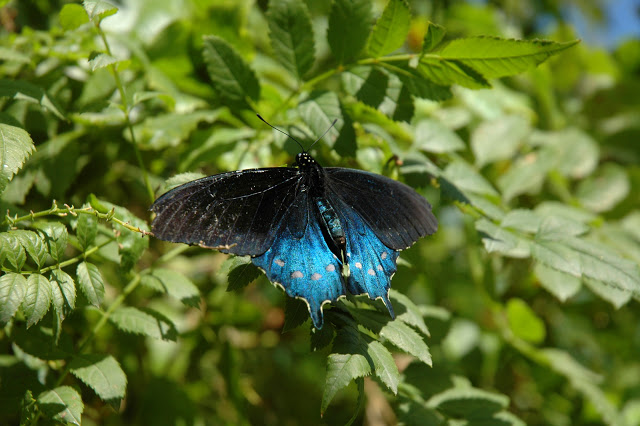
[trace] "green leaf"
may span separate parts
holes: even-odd
[[[614,287],[603,281],[592,279],[587,277],[583,277],[582,281],[587,288],[588,288],[600,298],[610,303],[617,308],[622,307],[630,301],[633,294],[629,291]]]
[[[367,358],[367,351],[366,344],[360,339],[358,331],[350,327],[345,329],[340,330],[334,342],[333,349],[334,353],[330,354],[327,359],[327,371],[321,407],[321,413],[324,413],[329,404],[337,392],[348,385],[354,379],[371,374],[373,360]]]
[[[465,162],[460,160],[449,163],[442,174],[461,191],[492,196],[497,196],[498,193],[485,178],[476,171],[472,166]]]
[[[92,71],[95,71],[102,68],[105,68],[111,65],[115,64],[120,61],[116,58],[106,53],[99,53],[92,56],[89,61],[89,65]]]
[[[204,41],[203,54],[211,80],[212,80],[215,90],[223,97],[233,101],[244,101],[247,97],[258,102],[260,95],[260,85],[254,73],[232,46],[222,39],[215,36],[205,36]]]
[[[329,146],[337,150],[339,154],[355,155],[355,132],[348,116],[343,114],[338,97],[334,92],[324,91],[326,92],[315,92],[305,101],[298,106],[301,116],[305,123],[309,126],[316,136],[319,136],[329,129],[334,119],[338,120],[335,126],[328,131],[322,141]]]
[[[522,299],[512,298],[507,302],[506,311],[509,326],[514,335],[528,342],[536,344],[542,343],[546,336],[545,324],[526,303]]]
[[[28,284],[23,275],[10,272],[0,276],[0,323],[7,323],[17,311],[25,297]]]
[[[43,413],[49,418],[67,424],[81,425],[81,417],[84,407],[81,396],[74,388],[67,386],[62,386],[49,390],[45,391],[38,395],[37,400],[38,406]]]
[[[22,306],[27,322],[27,327],[30,327],[42,319],[49,309],[52,297],[52,286],[48,279],[42,275],[38,274],[31,274],[27,279],[27,287]]]
[[[372,19],[371,2],[368,0],[335,0],[332,4],[329,16],[329,21],[327,33],[327,39],[332,52],[338,63],[345,64],[350,62],[357,57],[364,47],[369,36]]]
[[[518,159],[514,162],[506,173],[499,177],[497,183],[502,192],[503,199],[507,202],[517,196],[523,194],[536,194],[540,191],[545,178],[548,171],[552,169],[555,165],[555,154],[548,150],[539,150],[541,151],[532,152]]]
[[[439,45],[443,38],[446,33],[446,29],[440,25],[430,22],[428,22],[427,30],[423,41],[422,52],[426,53],[430,52]]]
[[[310,342],[310,346],[312,351],[317,351],[321,350],[330,344],[333,340],[335,332],[335,327],[330,323],[325,321],[323,328],[319,330],[314,327],[311,328]],[[308,310],[306,313],[308,317]]]
[[[95,215],[91,214],[79,214],[76,230],[76,234],[79,242],[82,247],[85,251],[94,244],[97,231],[97,219]]]
[[[528,240],[515,234],[512,232],[496,225],[485,218],[479,220],[475,223],[476,229],[481,233],[482,241],[486,250],[490,253],[496,252],[512,258],[525,258],[530,257],[531,253],[530,245]]]
[[[0,123],[0,193],[3,193],[9,182],[20,169],[31,154],[36,150],[32,140],[27,132],[20,128],[6,124]]]
[[[76,293],[75,283],[72,277],[61,269],[55,269],[51,271],[50,279],[52,299],[52,303],[60,320],[63,320],[67,314],[75,309]]]
[[[294,329],[306,322],[310,318],[309,311],[305,302],[299,299],[291,297],[286,297],[285,304],[285,319],[282,331],[284,333]]]
[[[476,161],[476,165],[480,167],[498,160],[509,159],[515,155],[531,131],[528,121],[520,116],[512,115],[507,115],[491,121],[484,121],[474,130],[471,136],[471,145]]]
[[[104,281],[100,272],[97,266],[91,263],[85,261],[78,264],[77,271],[77,278],[78,284],[82,292],[87,298],[88,302],[95,306],[99,307],[103,301],[105,292]]]
[[[143,310],[132,307],[120,307],[111,314],[109,320],[122,331],[159,339],[175,341],[177,337],[177,331],[173,322],[169,319],[157,312],[150,309]]]
[[[426,78],[439,85],[446,86],[453,84],[457,84],[468,88],[477,89],[490,87],[488,81],[479,73],[471,67],[458,60],[451,60],[430,54],[425,54],[420,57],[419,63],[417,69]]]
[[[114,5],[106,1],[102,0],[84,0],[83,3],[84,8],[92,21],[99,22],[103,19],[107,17],[115,14],[119,10]]]
[[[599,213],[611,210],[621,201],[626,198],[630,191],[631,187],[625,168],[616,164],[610,163],[602,166],[596,171],[595,175],[581,182],[576,191],[576,196],[580,202],[586,209]]]
[[[26,252],[18,237],[12,233],[0,233],[0,260],[2,260],[2,264],[6,266],[8,263],[15,273],[21,271],[26,261]]]
[[[84,24],[89,22],[89,18],[86,11],[81,5],[77,4],[65,4],[62,8],[59,15],[60,24],[65,31],[73,30],[79,27]]]
[[[126,389],[127,379],[125,374],[118,362],[113,356],[101,354],[80,354],[73,357],[69,365],[71,373],[96,392],[96,393],[103,401],[116,400],[120,400],[124,398]]]
[[[428,407],[434,408],[450,417],[468,419],[489,419],[496,413],[508,407],[509,401],[508,397],[478,389],[469,387],[460,387],[447,390],[431,397],[427,402]]]
[[[446,85],[439,85],[427,79],[416,69],[411,67],[406,64],[384,64],[385,68],[396,75],[413,96],[424,99],[429,99],[437,101],[442,101],[450,99],[452,95],[450,88]]]
[[[373,360],[375,374],[380,380],[383,383],[396,395],[398,391],[398,384],[400,380],[400,373],[392,355],[389,351],[383,344],[376,340],[368,339],[367,350],[367,354]]]
[[[375,24],[368,41],[367,52],[373,57],[380,57],[389,54],[398,49],[403,45],[409,31],[411,20],[411,14],[409,6],[406,0],[389,0],[382,14],[378,19]]]
[[[217,120],[218,115],[215,111],[207,110],[194,111],[194,112],[178,114],[173,113],[163,114],[158,114],[147,118],[133,127],[135,138],[140,147],[146,149],[158,150],[165,149],[169,147],[176,147],[188,140],[190,136],[198,127],[202,123],[210,124]]]
[[[562,302],[575,295],[581,287],[581,280],[579,278],[546,266],[542,263],[535,263],[534,272],[543,287],[551,293]]]
[[[59,119],[64,120],[64,116],[42,88],[26,81],[19,81],[0,79],[0,98],[5,97],[37,104],[57,116]],[[19,137],[21,144],[24,144],[25,135],[21,134],[18,136],[9,136],[9,138],[14,137]],[[5,131],[5,125],[1,125],[0,130]]]
[[[146,274],[142,276],[141,283],[146,286],[166,294],[179,300],[186,305],[194,307],[198,307],[201,299],[199,291],[192,281],[182,274],[174,270],[159,268],[153,268],[150,274]]]
[[[447,61],[457,61],[472,68],[486,78],[497,78],[515,75],[527,70],[532,69],[552,56],[577,44],[578,40],[561,43],[545,40],[525,40],[505,39],[484,36],[480,37],[461,38],[453,40],[444,47],[438,51],[439,56]]]
[[[560,131],[548,132],[536,130],[531,134],[530,141],[530,145],[541,146],[548,149],[555,153],[555,168],[564,176],[570,177],[574,179],[581,179],[591,174],[595,169],[598,163],[599,153],[599,148],[597,142],[588,134],[583,131],[576,128],[568,128]]]
[[[27,230],[15,230],[10,232],[10,234],[15,236],[26,251],[36,264],[39,269],[45,264],[47,256],[47,248],[42,238],[35,232]]]
[[[404,322],[418,329],[426,336],[430,335],[429,331],[424,321],[423,316],[419,308],[405,295],[393,289],[391,289],[389,293],[390,299],[392,300],[397,320]]]
[[[295,0],[275,0],[270,2],[267,16],[270,32],[271,44],[276,58],[284,67],[300,80],[313,65],[315,57],[314,35],[310,15],[305,3]]]
[[[36,401],[32,394],[31,390],[27,390],[25,393],[21,403],[20,426],[25,426],[31,424],[35,424],[38,415],[36,405]]]
[[[466,146],[461,138],[454,132],[438,121],[431,119],[423,119],[416,124],[414,133],[415,133],[414,147],[426,151],[440,154],[462,150],[466,148]]]
[[[39,222],[33,225],[34,227],[41,231],[45,242],[46,242],[49,254],[56,263],[60,263],[64,258],[64,253],[67,246],[68,236],[68,232],[65,225],[59,222]]]
[[[228,277],[227,278],[228,285],[226,291],[236,291],[245,287],[256,279],[261,275],[261,270],[252,264],[249,257],[239,256],[227,258],[219,270],[219,275]]]

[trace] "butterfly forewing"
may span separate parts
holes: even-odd
[[[273,243],[277,227],[288,209],[294,204],[300,181],[299,168],[265,168],[220,174],[187,183],[168,192],[159,198],[150,208],[157,214],[152,224],[154,236],[167,241],[195,244],[218,249],[224,252],[242,255],[259,255],[264,253]]]
[[[330,201],[338,199],[348,207],[354,210],[362,218],[384,245],[395,250],[406,249],[421,237],[434,233],[437,229],[437,221],[431,212],[431,205],[412,188],[404,184],[383,176],[355,169],[335,168],[325,168],[327,175],[328,196]]]

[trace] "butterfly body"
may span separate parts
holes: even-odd
[[[193,181],[171,190],[159,198],[151,208],[157,215],[152,225],[155,236],[165,240],[199,245],[238,255],[250,255],[253,263],[264,271],[270,281],[283,287],[287,295],[305,300],[315,327],[321,328],[323,323],[322,306],[347,294],[367,294],[373,299],[381,298],[393,317],[393,310],[388,297],[391,276],[395,273],[398,251],[412,245],[418,238],[435,232],[438,225],[428,202],[408,186],[380,175],[353,169],[321,167],[308,153],[302,152],[296,158],[297,167],[254,169],[220,174]]]

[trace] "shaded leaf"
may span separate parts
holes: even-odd
[[[79,242],[82,247],[85,251],[94,244],[95,239],[97,232],[97,219],[95,215],[91,214],[80,214],[78,218],[76,230],[76,234]]]
[[[219,271],[219,274],[227,277],[228,285],[226,291],[236,291],[245,287],[256,279],[261,275],[260,269],[253,265],[248,257],[242,256],[243,257],[237,256],[228,259],[224,262]]]
[[[39,269],[44,266],[47,256],[47,248],[41,236],[32,231],[26,230],[14,230],[9,233],[15,236],[26,251],[36,264]]]
[[[5,97],[37,104],[54,114],[60,119],[64,119],[64,116],[42,88],[26,81],[19,81],[0,79],[0,98]],[[17,139],[22,145],[26,139],[25,135],[21,133],[17,134],[13,133],[8,136]],[[3,132],[7,131],[6,125],[3,124],[0,128]],[[12,132],[16,132],[18,128],[14,128]]]
[[[357,57],[364,47],[369,36],[372,19],[371,2],[368,0],[335,0],[332,4],[329,16],[329,21],[327,33],[327,39],[333,55],[339,63],[343,64],[348,63]]]
[[[67,314],[75,309],[76,292],[75,283],[72,277],[61,269],[55,269],[51,271],[50,279],[52,299],[52,303],[60,320],[64,319]]]
[[[310,318],[309,311],[305,302],[299,299],[290,297],[286,297],[285,302],[285,321],[282,329],[282,333],[292,330],[303,324]]]
[[[176,271],[162,268],[153,268],[150,273],[142,276],[141,283],[144,285],[164,293],[181,301],[188,306],[198,307],[200,302],[200,294],[198,289],[191,280],[184,275]]]
[[[486,419],[490,418],[496,413],[506,408],[509,403],[509,399],[505,396],[470,387],[462,387],[447,390],[431,397],[427,402],[427,406],[435,408],[451,417],[469,419]]]
[[[428,54],[421,57],[417,69],[426,78],[439,85],[446,86],[453,84],[457,84],[469,88],[476,89],[490,87],[488,81],[479,73],[471,67],[457,60],[450,60],[444,59],[438,56]]]
[[[277,59],[288,70],[299,79],[312,67],[315,59],[315,50],[313,29],[309,12],[304,2],[293,0],[270,1],[267,19],[269,24],[271,44]]]
[[[604,165],[596,171],[595,175],[581,182],[576,191],[576,196],[582,205],[589,210],[599,213],[610,210],[614,207],[629,194],[631,187],[629,180],[624,167],[612,163]]]
[[[49,390],[45,391],[38,395],[37,400],[38,406],[43,413],[48,417],[57,421],[74,424],[80,426],[81,424],[81,417],[84,407],[80,394],[74,388],[67,386],[62,386]]]
[[[10,272],[0,276],[0,323],[7,323],[13,316],[21,305],[26,294],[27,286],[27,281],[23,275]]]
[[[12,233],[0,233],[0,259],[3,265],[7,265],[16,272],[20,272],[26,261],[26,252],[18,237]]]
[[[260,86],[255,74],[233,47],[222,39],[216,36],[205,36],[204,41],[203,54],[209,74],[215,89],[221,96],[234,101],[243,101],[247,98],[257,101],[260,96]]]
[[[124,398],[126,389],[127,379],[125,374],[118,362],[113,356],[102,354],[78,354],[73,357],[69,365],[71,373],[96,392],[96,393],[102,400],[107,401],[115,399],[119,400]]]
[[[514,335],[526,341],[536,344],[544,341],[546,334],[545,324],[526,303],[522,299],[512,298],[507,303],[506,310],[507,318],[509,322],[509,326]]]
[[[27,327],[30,327],[42,319],[48,310],[52,299],[52,286],[48,279],[42,275],[38,274],[30,274],[27,280],[27,288],[25,296],[23,300],[23,309],[27,322]]]
[[[328,131],[323,140],[328,146],[333,148],[344,155],[355,155],[355,132],[348,116],[343,114],[339,100],[337,96],[334,92],[324,91],[326,92],[315,92],[305,101],[301,103],[298,107],[303,120],[309,126],[316,136],[322,135],[331,125],[333,121],[337,119],[336,125]]]
[[[142,310],[132,307],[119,307],[110,315],[109,320],[122,331],[159,339],[176,341],[177,335],[177,331],[175,326],[172,321],[156,311],[149,309]]]
[[[444,37],[446,33],[446,29],[440,25],[430,22],[428,22],[427,30],[424,37],[422,49],[422,53],[427,53],[431,51],[438,46]]]
[[[60,263],[64,258],[64,253],[67,247],[68,233],[66,226],[59,222],[38,222],[33,226],[42,232],[45,241],[47,245],[49,255],[51,256],[56,263]]]

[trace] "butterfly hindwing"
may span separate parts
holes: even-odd
[[[299,169],[283,167],[247,170],[225,173],[195,180],[167,192],[156,201],[151,208],[156,214],[152,227],[154,235],[158,238],[169,241],[200,245],[239,255],[256,255],[264,253],[271,244],[275,236],[274,229],[295,199],[300,179]]]
[[[324,169],[327,174],[327,186],[332,198],[338,198],[355,211],[386,246],[395,249],[406,249],[421,237],[434,233],[437,229],[437,221],[431,212],[431,205],[412,188],[404,184],[383,176],[361,170],[329,167]]]
[[[334,301],[340,296],[345,294],[345,287],[342,275],[342,265],[339,259],[331,252],[324,238],[320,223],[316,214],[307,204],[307,197],[304,193],[299,195],[297,201],[299,208],[291,209],[278,228],[277,234],[271,246],[264,254],[251,258],[254,264],[264,270],[267,277],[271,282],[281,285],[289,296],[303,299],[307,304],[315,328],[322,328],[323,320],[322,304]]]

